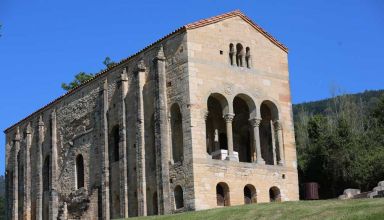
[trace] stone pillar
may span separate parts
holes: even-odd
[[[169,147],[169,127],[167,115],[167,104],[166,81],[165,58],[162,45],[160,47],[158,53],[154,60],[156,72],[155,79],[155,116],[155,137],[156,159],[157,174],[158,203],[158,208],[159,214],[169,214],[171,211],[170,192],[169,173],[170,150]]]
[[[128,82],[127,74],[125,68],[122,75],[121,73],[121,78],[120,82],[121,84],[120,103],[118,111],[119,111],[119,129],[120,127],[119,136],[120,136],[119,149],[120,161],[119,159],[120,181],[120,217],[124,218],[128,218],[128,195],[127,166],[128,168],[127,161],[127,155],[126,132],[126,104],[125,100],[127,92]]]
[[[101,128],[101,134],[102,154],[101,152],[102,158],[102,168],[101,166],[102,172],[102,179],[101,183],[102,193],[102,219],[106,220],[110,220],[110,199],[109,176],[109,163],[108,140],[108,122],[107,118],[108,106],[108,83],[106,78],[103,83],[102,93],[102,97]]]
[[[234,114],[230,113],[229,113],[225,115],[224,118],[226,122],[227,140],[228,150],[228,154],[226,158],[226,160],[234,161],[238,161],[238,159],[239,158],[235,157],[233,147],[233,140],[232,125],[232,121],[234,117]]]
[[[138,209],[138,216],[147,216],[146,195],[146,186],[145,163],[145,146],[144,121],[144,115],[143,88],[145,83],[145,74],[146,68],[142,59],[138,64],[137,69],[135,72],[136,76],[137,86],[136,94],[137,100],[136,99],[137,109],[136,136],[136,149],[137,157],[136,166],[138,189],[137,188]]]
[[[30,154],[30,150],[32,142],[31,126],[29,122],[26,129],[26,144],[24,156],[25,156],[24,160],[25,164],[24,169],[24,212],[23,210],[24,215],[23,219],[28,220],[32,219],[31,218],[31,202],[30,197],[31,193],[31,189],[30,185],[31,181]]]
[[[276,144],[275,135],[275,131],[272,120],[269,121],[271,132],[272,145],[273,161],[273,165],[274,165],[278,164],[275,162],[277,161],[276,154]]]
[[[284,150],[282,128],[282,123],[281,125],[280,121],[276,120],[274,123],[274,127],[276,132],[277,137],[277,141],[279,152],[279,156],[278,165],[284,165],[285,162],[284,157]]]
[[[240,53],[240,57],[241,61],[240,66],[242,67],[246,67],[246,60],[244,50],[243,48],[242,51]]]
[[[253,129],[253,145],[255,146],[256,156],[256,160],[253,162],[256,162],[258,164],[265,164],[265,162],[263,158],[262,159],[261,150],[260,141],[259,126],[261,122],[261,119],[259,118],[253,118],[249,120]]]
[[[51,183],[50,204],[50,214],[51,218],[49,219],[57,219],[58,211],[58,201],[57,184],[58,178],[57,180],[58,175],[57,171],[58,167],[57,159],[58,155],[57,154],[57,128],[56,115],[56,111],[54,108],[51,114],[51,176],[50,174],[51,179]]]
[[[229,53],[230,62],[232,66],[235,65],[236,61],[236,57],[235,55],[234,57],[235,53],[234,47],[231,47]]]
[[[42,119],[42,116],[39,117],[38,128],[38,140],[37,153],[36,151],[37,156],[37,160],[36,173],[37,171],[36,196],[37,199],[36,204],[36,219],[38,220],[42,220],[43,214],[42,215],[43,202],[42,204],[43,196],[43,186],[42,165],[43,161],[42,156],[43,145],[44,137],[44,123]]]
[[[18,190],[19,192],[18,185],[18,168],[19,170],[18,163],[18,154],[20,146],[20,136],[19,127],[17,127],[16,130],[16,132],[14,140],[14,163],[13,182],[13,198],[12,215],[12,219],[18,220]]]

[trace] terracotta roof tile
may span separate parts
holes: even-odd
[[[237,16],[241,17],[244,20],[257,30],[267,38],[273,43],[284,51],[288,53],[288,48],[278,41],[268,33],[250,19],[239,10],[235,10],[230,12],[219,15],[205,19],[202,19],[198,21],[190,23],[179,28],[168,34],[134,54],[122,60],[113,66],[102,71],[97,74],[91,79],[78,86],[55,99],[36,111],[32,113],[18,122],[4,130],[5,134],[9,130],[30,118],[31,117],[40,113],[48,109],[52,105],[59,102],[61,99],[74,93],[78,90],[84,87],[96,79],[106,74],[111,70],[121,65],[155,45],[167,38],[179,32],[190,30],[205,26],[211,24],[216,23],[223,20]]]

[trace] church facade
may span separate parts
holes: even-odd
[[[72,90],[5,130],[6,138],[6,207],[8,219],[105,219],[164,214],[242,204],[295,200],[299,200],[295,142],[288,68],[288,49],[238,10],[195,22],[182,27],[97,75],[92,79]]]

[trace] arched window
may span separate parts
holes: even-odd
[[[76,158],[76,171],[77,185],[77,189],[84,187],[84,162],[83,157],[80,153]]]
[[[229,188],[227,184],[223,182],[221,182],[216,185],[216,190],[217,206],[230,206],[230,199],[229,192]]]
[[[114,162],[119,161],[119,143],[120,139],[119,130],[119,126],[117,125],[113,127],[110,134],[110,144],[109,148],[110,158],[111,162]]]
[[[245,186],[243,192],[244,190],[244,204],[249,204],[258,202],[257,201],[256,194],[256,190],[254,186],[250,184],[249,184]]]
[[[240,162],[252,162],[255,158],[255,147],[253,147],[253,141],[252,137],[255,135],[251,135],[252,129],[248,119],[255,117],[256,108],[254,103],[252,99],[248,96],[244,94],[238,94],[233,100],[233,107],[235,115],[232,123],[233,127],[233,131],[234,151],[238,152]]]
[[[277,154],[276,141],[276,137],[274,129],[273,122],[278,119],[278,111],[276,106],[273,102],[266,100],[268,101],[263,101],[260,107],[261,117],[262,119],[259,127],[260,137],[261,154],[266,163],[267,164],[272,165],[276,164],[277,158]]]
[[[225,121],[223,117],[224,114],[228,113],[228,103],[226,99],[223,95],[217,93],[213,93],[208,97],[207,104],[208,113],[206,119],[206,143],[207,153],[212,156],[212,153],[222,149],[228,149],[228,144],[227,140],[226,127]],[[214,158],[217,159],[219,158]]]
[[[44,161],[43,172],[43,189],[44,193],[45,191],[49,191],[50,187],[50,158],[51,157],[47,156]]]
[[[278,187],[274,186],[270,188],[269,191],[270,202],[281,202],[281,198],[280,189]]]
[[[242,67],[243,67],[244,52],[243,47],[239,42],[236,46],[236,62],[237,66]]]
[[[178,184],[175,188],[174,193],[175,203],[176,209],[179,209],[184,207],[183,192],[182,187],[179,185]]]
[[[174,162],[181,162],[183,159],[183,147],[184,149],[183,142],[183,131],[182,120],[182,116],[179,105],[175,103],[171,107],[171,124],[172,144],[172,153]]]
[[[246,53],[245,57],[246,63],[247,68],[251,68],[251,59],[250,48],[248,47],[246,47]]]
[[[234,45],[231,43],[229,46],[229,54],[230,64],[233,65],[234,65],[234,58],[235,52]]]

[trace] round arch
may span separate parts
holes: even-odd
[[[217,206],[230,206],[230,193],[228,184],[224,182],[219,182],[216,186],[216,192]]]
[[[270,188],[269,191],[270,202],[281,202],[281,193],[279,188],[275,186],[274,186]]]

